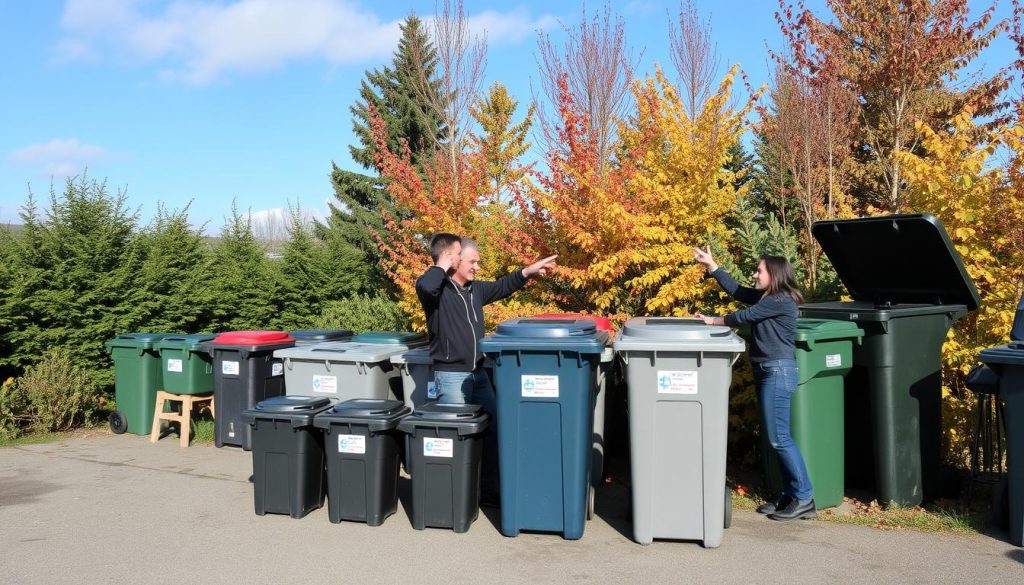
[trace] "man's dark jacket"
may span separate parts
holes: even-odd
[[[483,306],[505,298],[522,288],[528,280],[519,269],[494,281],[474,281],[462,287],[455,283],[441,267],[432,266],[416,281],[416,291],[425,312],[430,339],[430,352],[434,370],[472,372],[482,359],[477,346],[478,342],[484,335]]]

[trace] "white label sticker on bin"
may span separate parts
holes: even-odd
[[[698,371],[658,371],[657,376],[658,394],[698,394]]]
[[[283,375],[283,363],[279,362],[272,363],[272,376],[279,376]]]
[[[523,397],[536,398],[555,398],[559,397],[559,377],[554,375],[521,375],[521,389]]]
[[[366,454],[366,443],[364,435],[355,435],[343,434],[338,436],[338,453],[359,454]]]
[[[222,361],[222,373],[226,375],[239,375],[240,370],[239,366],[239,362],[235,361]]]
[[[841,367],[842,363],[841,354],[830,354],[825,356],[826,367],[830,368]]]
[[[337,394],[337,376],[315,375],[313,377],[313,391],[316,393],[333,394]]]
[[[228,437],[231,438],[235,437],[234,425],[232,421],[229,425]]]
[[[436,400],[438,396],[437,392],[436,381],[429,381],[427,384],[427,400]]]
[[[168,359],[167,364],[167,372],[183,372],[183,363],[181,359]]]
[[[436,457],[453,458],[454,439],[437,438],[424,438],[423,449],[423,455],[427,457]]]

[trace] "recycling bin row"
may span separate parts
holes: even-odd
[[[488,415],[477,405],[447,405],[432,403],[412,412],[403,402],[392,400],[354,399],[333,404],[325,397],[282,396],[265,400],[243,412],[243,419],[252,428],[254,503],[256,515],[285,514],[300,519],[327,501],[329,522],[355,521],[378,527],[397,510],[401,443],[407,443],[407,467],[412,479],[411,517],[414,528],[441,527],[465,533],[478,515],[479,488],[482,436],[488,424]]]

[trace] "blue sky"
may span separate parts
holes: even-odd
[[[126,189],[131,208],[138,208],[144,222],[153,216],[158,201],[175,210],[191,202],[191,221],[217,234],[233,199],[260,219],[297,203],[311,215],[325,215],[332,192],[328,177],[332,159],[344,168],[357,169],[347,154],[352,139],[349,106],[354,102],[365,71],[388,63],[399,35],[398,24],[411,10],[424,17],[434,13],[434,0],[379,2],[349,0],[0,0],[0,204],[0,223],[15,222],[29,189],[45,200],[52,182],[62,190],[64,178],[87,169],[92,178],[106,179],[111,191]],[[537,82],[536,51],[538,29],[548,32],[557,43],[563,37],[560,23],[578,23],[582,2],[466,1],[466,12],[475,31],[486,32],[489,46],[485,85],[502,80],[525,107]],[[775,0],[752,0],[724,3],[697,0],[698,11],[710,21],[724,69],[738,61],[755,86],[766,81],[769,69],[766,47],[779,48],[782,44],[773,16]],[[641,55],[639,73],[652,72],[656,62],[670,69],[667,12],[678,13],[678,0],[613,2],[613,8],[625,17],[627,40]],[[981,57],[986,70],[993,70],[1011,61],[1013,48],[1003,38]],[[823,15],[825,0],[807,0],[808,7]],[[996,17],[1009,16],[1010,2],[1003,0]],[[976,11],[989,3],[971,2]],[[591,12],[601,4],[589,2]]]

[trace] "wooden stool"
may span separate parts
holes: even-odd
[[[155,443],[160,439],[162,421],[177,421],[179,425],[179,433],[180,447],[187,447],[189,442],[192,409],[199,403],[208,402],[209,410],[212,416],[214,412],[214,394],[197,395],[183,394],[176,394],[164,391],[157,391],[155,408],[150,442]],[[165,401],[173,401],[180,402],[182,412],[164,412]]]

